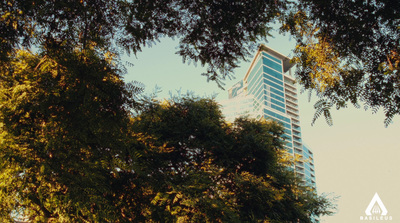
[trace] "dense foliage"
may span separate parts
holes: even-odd
[[[3,221],[9,221],[16,216],[23,216],[33,222],[250,222],[267,221],[276,222],[293,221],[310,222],[310,217],[331,213],[330,204],[326,198],[317,196],[312,189],[302,186],[281,160],[283,149],[283,128],[274,122],[254,121],[241,118],[231,125],[225,122],[216,103],[208,99],[184,99],[160,102],[147,100],[139,104],[132,100],[139,89],[125,86],[116,71],[106,58],[98,58],[88,53],[75,52],[41,58],[26,51],[19,50],[3,74],[4,80],[1,84],[0,113],[1,128],[0,149],[0,215]],[[133,107],[138,113],[134,115],[127,112]]]
[[[133,105],[130,94],[115,70],[105,58],[101,59],[90,53],[73,52],[53,55],[49,54],[42,57],[21,50],[16,52],[7,67],[2,67],[2,80],[0,84],[0,125],[1,129],[0,146],[0,218],[4,221],[9,218],[12,211],[22,212],[37,222],[54,221],[64,222],[79,219],[107,219],[114,211],[114,199],[110,193],[115,156],[125,151],[129,145],[125,131],[129,122],[129,118],[126,106]]]

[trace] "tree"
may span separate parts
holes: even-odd
[[[337,109],[346,107],[349,102],[359,107],[362,102],[365,108],[371,108],[375,113],[379,108],[383,108],[386,116],[385,122],[386,126],[391,122],[392,118],[400,112],[399,69],[399,47],[400,27],[399,18],[400,2],[383,0],[375,1],[364,1],[360,0],[352,1],[343,0],[337,1],[322,1],[307,0],[299,2],[295,9],[286,17],[282,30],[290,32],[296,39],[298,43],[296,50],[295,60],[298,64],[296,74],[305,90],[315,91],[321,99],[315,106],[317,108],[314,120],[323,112],[331,124],[329,109],[335,105]]]
[[[294,222],[311,222],[311,217],[331,213],[331,204],[326,198],[317,196],[315,192],[299,183],[300,181],[293,176],[293,171],[279,161],[282,155],[284,141],[283,136],[283,127],[275,122],[267,121],[258,121],[241,118],[230,124],[224,121],[218,106],[214,101],[207,99],[182,98],[174,101],[153,102],[148,104],[132,122],[132,134],[137,141],[138,157],[136,167],[133,173],[130,167],[122,173],[131,175],[130,179],[146,179],[147,187],[139,190],[148,191],[147,196],[139,206],[146,207],[147,212],[144,218],[158,222]],[[125,187],[124,191],[131,190],[128,194],[133,194],[139,187],[133,185],[131,189]],[[138,207],[126,205],[133,209]]]

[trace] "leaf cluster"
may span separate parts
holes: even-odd
[[[371,107],[374,112],[383,107],[386,117],[385,122],[386,126],[391,122],[392,118],[400,112],[399,69],[399,53],[400,19],[399,14],[400,6],[398,2],[382,0],[376,1],[349,1],[345,0],[335,1],[320,1],[307,0],[299,1],[297,6],[286,18],[282,30],[288,31],[294,36],[298,43],[295,53],[295,60],[298,64],[296,74],[305,90],[315,91],[320,98],[338,109],[346,107],[348,102],[358,107],[361,102],[366,109]],[[317,112],[322,109],[322,107],[318,107]],[[330,114],[325,117],[329,120]]]

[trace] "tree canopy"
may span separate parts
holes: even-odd
[[[215,1],[177,0],[160,1],[148,0],[119,0],[115,1],[95,0],[77,0],[61,1],[29,0],[23,1],[5,0],[0,3],[1,16],[0,21],[0,57],[2,62],[8,61],[13,51],[23,46],[41,48],[44,52],[50,48],[67,47],[86,49],[93,48],[99,53],[110,52],[117,55],[124,51],[135,54],[144,46],[153,44],[163,37],[179,38],[179,53],[185,61],[193,61],[208,67],[205,75],[220,85],[227,76],[231,76],[234,68],[253,51],[257,42],[268,40],[272,33],[273,23],[278,23],[282,32],[292,35],[298,42],[294,58],[298,65],[296,75],[305,90],[316,91],[322,100],[316,104],[316,118],[323,112],[330,121],[329,109],[335,105],[337,109],[345,107],[348,103],[376,110],[383,108],[387,117],[384,123],[389,124],[392,117],[400,113],[399,78],[399,25],[400,5],[397,1],[383,0],[370,1],[362,0],[321,1],[309,0],[293,1],[277,0],[258,0],[252,1],[230,0]]]
[[[119,0],[115,1],[95,0],[82,1],[74,0],[64,2],[37,0],[20,1],[6,0],[1,3],[2,15],[1,24],[2,42],[1,55],[5,58],[10,51],[19,45],[26,46],[37,45],[55,47],[60,45],[85,48],[94,47],[99,50],[108,50],[116,53],[124,50],[130,53],[137,53],[144,46],[154,43],[162,37],[178,37],[180,41],[178,53],[186,60],[193,60],[209,67],[207,75],[212,80],[219,80],[223,78],[237,66],[238,61],[248,55],[250,45],[256,40],[262,38],[270,33],[270,28],[264,24],[272,22],[286,6],[279,1],[253,1],[249,2],[235,1],[181,1],[175,0],[161,1],[145,0],[131,1]]]

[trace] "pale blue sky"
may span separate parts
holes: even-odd
[[[333,193],[341,198],[337,201],[339,212],[331,217],[324,217],[322,222],[333,223],[347,223],[360,222],[360,217],[364,212],[376,191],[388,210],[388,215],[393,217],[393,222],[400,222],[400,179],[400,166],[398,160],[400,156],[400,118],[396,117],[393,123],[386,129],[383,124],[384,116],[381,111],[376,114],[349,106],[349,108],[333,112],[334,125],[330,127],[325,123],[323,117],[318,120],[314,126],[310,125],[314,113],[313,102],[308,102],[306,93],[299,96],[299,102],[303,141],[310,146],[314,154],[318,193]],[[218,94],[217,99],[219,101],[227,98],[227,91],[218,88],[216,84],[212,82],[207,83],[206,77],[199,75],[206,69],[198,66],[183,64],[182,59],[176,53],[177,42],[169,39],[163,39],[161,42],[150,48],[145,48],[134,57],[124,58],[135,65],[128,68],[128,73],[125,77],[126,81],[135,80],[141,82],[146,86],[146,92],[152,92],[156,85],[162,88],[161,98],[169,98],[169,92],[175,93],[178,89],[183,93],[191,91],[200,96],[206,96]],[[290,57],[295,44],[288,36],[271,39],[266,45]],[[242,78],[248,69],[249,62],[242,62],[241,67],[235,70],[236,79],[225,81],[227,89]]]

